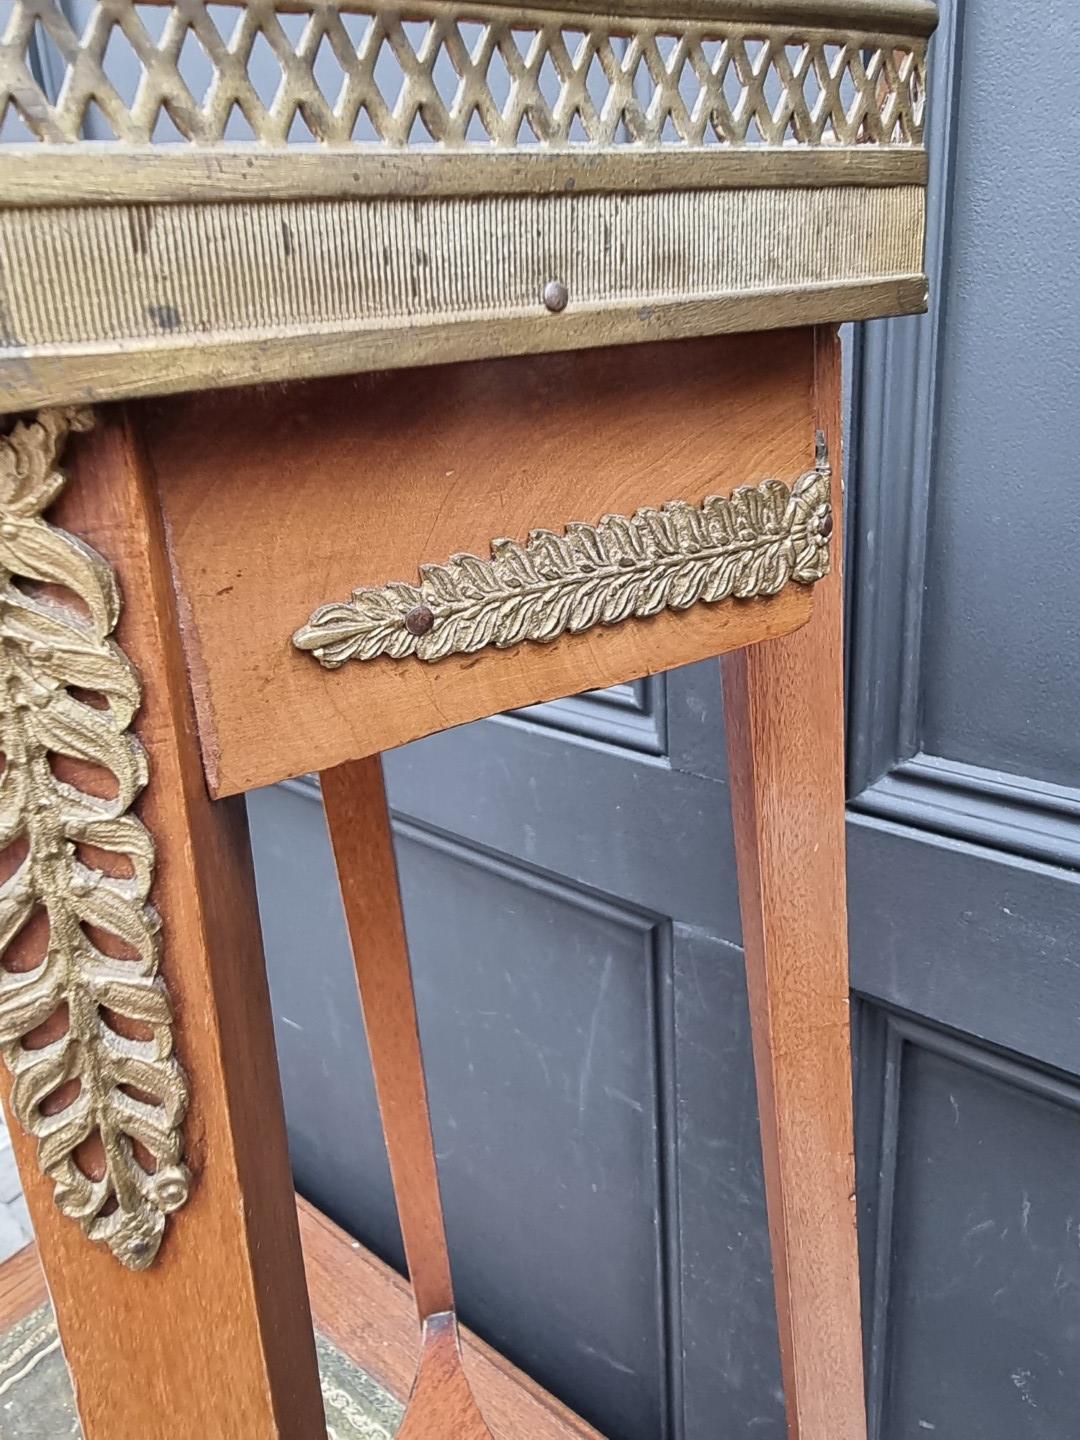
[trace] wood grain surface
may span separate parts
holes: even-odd
[[[138,810],[156,840],[158,863],[152,899],[163,920],[163,971],[174,1002],[176,1045],[193,1097],[185,1128],[185,1158],[194,1175],[191,1199],[170,1221],[160,1256],[148,1272],[130,1272],[59,1213],[38,1168],[32,1141],[13,1123],[12,1139],[67,1357],[74,1372],[85,1440],[169,1440],[202,1434],[229,1440],[308,1440],[323,1434],[322,1407],[295,1212],[245,814],[239,800],[213,804],[206,793],[158,511],[138,446],[119,412],[100,415],[97,429],[71,446],[70,483],[51,517],[95,546],[119,571],[125,602],[116,637],[142,674],[144,702],[135,725],[150,755],[150,781]]]
[[[819,587],[814,616],[803,631],[724,657],[723,674],[735,836],[784,1383],[791,1440],[865,1440],[866,1430],[858,1288],[846,926],[842,578],[838,566]],[[819,418],[838,466],[841,437],[839,348],[831,330],[818,341]],[[842,553],[839,534],[833,534],[834,557]]]
[[[322,795],[345,911],[409,1273],[420,1321],[454,1308],[452,1284],[413,988],[381,762],[377,756],[322,772]]]
[[[492,1440],[463,1369],[413,986],[381,760],[374,756],[322,772],[322,793],[349,930],[360,997],[412,1291],[421,1328],[421,1353],[399,1440]]]
[[[300,1223],[315,1322],[319,1330],[398,1398],[404,1399],[411,1389],[420,1351],[420,1336],[409,1284],[304,1201],[299,1201]],[[461,1334],[465,1370],[495,1440],[600,1440],[596,1431],[463,1326]]]
[[[32,1243],[8,1258],[0,1266],[0,1331],[10,1328],[43,1304],[49,1298],[36,1244]]]
[[[407,1282],[303,1199],[296,1201],[313,1318],[318,1332],[401,1402],[410,1392],[420,1352],[420,1338],[411,1291]],[[599,1440],[600,1434],[463,1326],[461,1336],[465,1369],[496,1440]],[[8,1327],[46,1302],[48,1296],[36,1245],[30,1245],[0,1266],[0,1329]]]
[[[563,637],[554,644],[454,656],[433,664],[383,658],[328,672],[291,645],[291,635],[320,603],[346,599],[355,586],[416,579],[418,566],[463,551],[488,556],[490,540],[602,517],[680,498],[693,502],[771,476],[791,483],[812,459],[812,331],[781,333],[445,367],[144,403],[133,409],[149,448],[167,524],[208,782],[214,794],[229,794],[353,759],[498,711],[628,680],[792,630],[808,619],[812,593],[793,584],[772,599],[721,602]]]

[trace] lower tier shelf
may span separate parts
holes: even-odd
[[[404,1280],[303,1200],[298,1200],[298,1213],[315,1329],[329,1436],[336,1440],[390,1440],[397,1430],[416,1367],[419,1338],[410,1292]],[[35,1247],[31,1245],[0,1266],[0,1432],[6,1440],[59,1440],[80,1435],[72,1392]],[[464,1359],[469,1378],[495,1440],[602,1440],[598,1433],[468,1330],[463,1331]],[[225,1423],[222,1436],[236,1433]]]

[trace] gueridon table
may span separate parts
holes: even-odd
[[[87,1440],[308,1439],[325,1434],[268,1001],[242,793],[314,770],[320,779],[351,937],[422,1342],[404,1440],[520,1440],[592,1433],[496,1357],[463,1367],[379,753],[448,726],[722,654],[735,832],[789,1433],[803,1440],[865,1440],[855,1233],[845,921],[838,323],[923,310],[925,51],[936,17],[929,0],[621,0],[613,10],[501,0],[5,0],[0,15],[0,677],[2,695],[0,1048],[18,1159]]]

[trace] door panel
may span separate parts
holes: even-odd
[[[859,1181],[872,1438],[886,1440],[942,1435],[997,1440],[1070,1440],[1080,1424],[1080,1373],[1071,1361],[1078,1333],[1076,1072],[1080,1069],[1080,791],[1077,787],[1078,583],[1067,548],[1078,517],[1072,437],[1080,358],[1080,295],[1058,279],[1075,269],[1080,200],[1069,136],[1078,132],[1068,91],[1080,26],[1074,6],[1054,3],[1039,9],[1039,45],[1046,64],[1036,86],[1021,71],[1015,8],[1001,1],[969,5],[946,3],[936,44],[932,154],[937,208],[930,227],[934,306],[924,322],[866,326],[855,354],[849,736],[852,792],[849,855],[852,980],[858,999]],[[1019,116],[1039,114],[1039,138]]]

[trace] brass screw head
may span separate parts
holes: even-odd
[[[428,633],[433,627],[435,619],[434,614],[427,605],[418,605],[409,610],[404,617],[405,628],[412,635],[418,637]]]
[[[559,313],[566,309],[568,302],[568,289],[562,281],[552,280],[545,285],[542,296],[544,305],[551,313]]]

